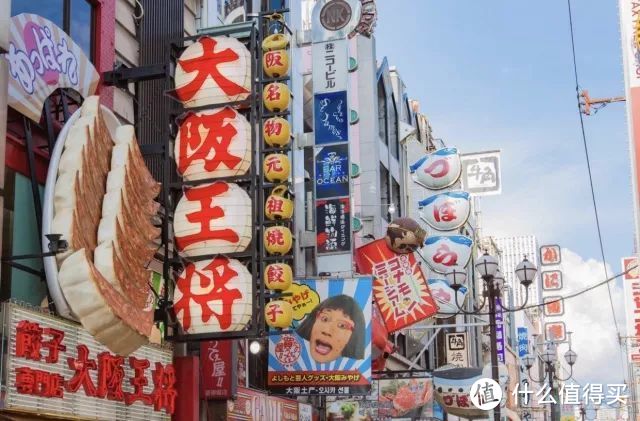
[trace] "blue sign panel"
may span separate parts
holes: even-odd
[[[495,303],[495,307],[496,333],[496,346],[498,357],[498,362],[505,364],[506,363],[505,352],[505,335],[506,331],[505,327],[501,299],[496,297]]]
[[[521,358],[528,354],[528,333],[527,328],[523,327],[517,327],[518,351],[518,356]]]
[[[333,197],[338,197],[349,196],[349,169],[348,144],[340,144],[316,149],[317,153],[315,157],[315,170],[316,198],[323,199]]]
[[[340,92],[322,93],[315,94],[314,99],[314,124],[315,144],[318,145],[348,141],[349,123],[349,111],[347,105],[347,91],[338,91]]]

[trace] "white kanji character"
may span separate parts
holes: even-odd
[[[553,396],[551,394],[552,389],[551,388],[546,382],[542,387],[536,394],[536,396],[538,396],[542,395],[542,397],[538,402],[538,404],[555,404],[557,403]]]
[[[515,401],[516,407],[518,404],[518,396],[523,394],[522,401],[522,405],[528,406],[530,402],[531,396],[534,392],[529,387],[529,382],[523,382],[522,386],[522,390],[519,390],[521,385],[516,384],[515,390],[511,393],[515,397]]]
[[[580,405],[580,386],[576,384],[564,384],[561,388],[560,395],[561,402],[566,405]]]
[[[608,386],[607,401],[607,405],[611,406],[617,402],[618,402],[622,405],[626,405],[626,401],[630,396],[627,394],[621,394],[627,390],[627,384],[609,384]]]
[[[601,404],[604,398],[603,389],[603,384],[588,384],[583,387],[583,399],[585,403],[591,402],[597,405]]]

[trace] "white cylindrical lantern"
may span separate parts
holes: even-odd
[[[184,107],[188,108],[219,104],[247,99],[251,92],[251,56],[247,47],[235,38],[229,37],[217,37],[203,36],[196,42],[187,47],[178,59],[174,77],[175,87],[174,95],[182,102]]]
[[[226,107],[219,109],[190,114],[181,122],[175,142],[174,152],[178,171],[185,180],[197,180],[235,176],[244,174],[249,170],[251,163],[251,127],[245,117],[232,108]]]
[[[186,189],[176,208],[174,215],[174,226],[175,238],[178,250],[188,256],[223,254],[244,251],[248,246],[253,235],[252,202],[247,193],[235,183],[217,182]]]
[[[222,256],[217,256],[213,259],[188,264],[177,280],[174,295],[174,307],[177,318],[185,333],[192,334],[243,330],[251,319],[253,306],[252,291],[252,275],[240,261]]]

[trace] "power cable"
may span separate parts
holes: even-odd
[[[588,172],[591,195],[594,211],[600,250],[605,273],[605,277],[608,277],[608,273],[598,212],[590,161],[586,136],[583,117],[580,107],[580,91],[575,48],[575,44],[571,4],[571,0],[567,0],[571,41],[573,64],[578,112],[580,121],[582,140],[584,148]],[[620,342],[621,333],[617,321],[610,285],[607,282],[607,289],[615,327],[621,352],[620,356],[623,361],[622,346]]]

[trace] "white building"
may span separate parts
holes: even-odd
[[[521,286],[514,272],[517,266],[525,257],[535,265],[539,266],[538,257],[538,244],[536,236],[530,235],[528,236],[518,236],[495,238],[495,241],[502,253],[500,257],[500,267],[506,281],[513,291],[514,302],[510,306],[519,306],[523,304],[526,296],[525,292],[525,288]],[[540,285],[540,280],[538,277],[529,288],[528,304],[537,304],[542,302],[542,289]]]

